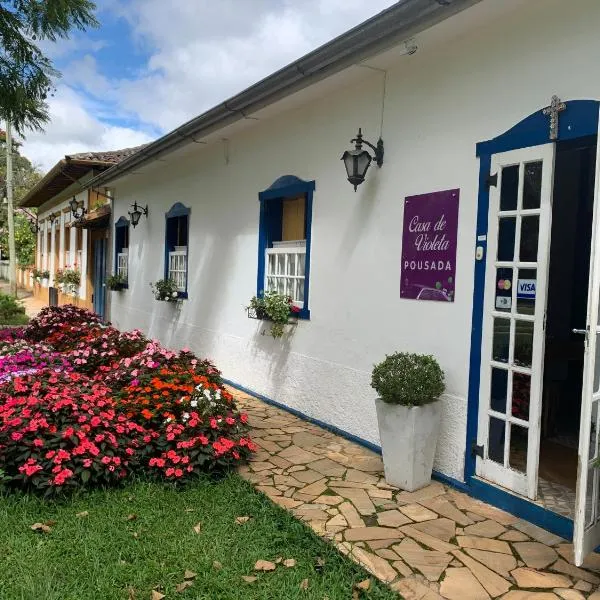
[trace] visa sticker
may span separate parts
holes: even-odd
[[[519,279],[517,286],[517,298],[522,299],[536,299],[536,280],[532,279]]]

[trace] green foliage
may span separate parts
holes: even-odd
[[[154,283],[149,283],[156,300],[160,301],[175,302],[179,301],[179,294],[175,282],[170,279],[161,279]]]
[[[30,222],[23,214],[17,214],[15,218],[15,243],[17,263],[23,266],[29,265],[33,263],[35,259],[36,235],[31,231]]]
[[[81,280],[81,275],[79,271],[74,269],[64,269],[56,271],[55,281],[62,286],[64,292],[73,295],[78,295],[78,292]]]
[[[107,287],[111,290],[116,291],[122,290],[127,283],[127,279],[122,275],[117,273],[118,274],[111,275],[106,278],[106,283]]]
[[[375,389],[382,400],[389,403],[410,406],[418,406],[433,402],[439,399],[445,388],[443,372],[434,356],[399,352],[392,355],[386,355],[386,359],[373,368],[371,386]]]
[[[256,318],[263,320],[267,320],[272,322],[270,333],[273,338],[279,338],[283,336],[284,332],[284,325],[288,323],[291,313],[299,311],[293,304],[291,298],[273,291],[266,291],[262,297],[256,296],[251,299],[249,308],[255,311]]]
[[[32,271],[33,278],[38,282],[44,279],[48,279],[50,276],[50,274],[48,270],[42,270],[35,268]]]
[[[89,0],[6,0],[0,3],[0,38],[1,42],[0,55],[0,115],[4,118],[8,117],[21,134],[25,128],[41,129],[43,124],[48,121],[48,107],[46,103],[47,96],[53,88],[53,81],[59,74],[54,68],[49,58],[45,56],[37,45],[38,41],[55,41],[60,38],[66,38],[73,29],[85,30],[98,24],[94,16],[95,4]]]
[[[22,325],[27,323],[28,319],[25,313],[25,309],[22,303],[11,295],[0,293],[0,325]]]

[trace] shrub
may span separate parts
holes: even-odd
[[[0,458],[7,482],[12,486],[43,492],[48,495],[77,488],[116,484],[123,480],[135,467],[140,451],[156,434],[148,432],[119,412],[115,403],[109,396],[109,388],[78,373],[56,373],[50,369],[31,375],[13,378],[0,388]]]
[[[13,296],[2,293],[0,293],[0,325],[23,325],[27,323],[28,319],[25,313],[25,309],[21,301],[20,301]]]
[[[61,330],[76,333],[78,328],[87,327],[93,324],[102,324],[101,318],[97,315],[88,310],[71,305],[44,307],[37,316],[31,320],[24,333],[26,338],[35,341],[39,341],[44,340],[52,334]]]
[[[392,355],[386,355],[386,359],[373,368],[371,386],[376,390],[382,400],[389,403],[411,406],[419,406],[436,401],[444,391],[444,374],[438,363],[433,356],[407,353],[396,353]]]
[[[47,270],[42,270],[35,268],[32,271],[32,275],[35,280],[39,282],[43,279],[48,279],[50,276],[50,272]]]

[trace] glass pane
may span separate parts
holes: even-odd
[[[515,328],[514,351],[514,364],[520,366],[527,367],[531,367],[532,361],[534,326],[534,322],[524,321],[515,321]]]
[[[512,395],[512,416],[528,422],[529,418],[530,395],[531,389],[531,378],[529,375],[513,372]]]
[[[540,208],[542,173],[542,161],[539,161],[525,164],[524,169],[523,203],[523,209],[535,209]]]
[[[298,280],[298,290],[297,295],[298,293],[297,300],[300,302],[304,302],[304,279],[300,279],[302,280]]]
[[[296,273],[296,267],[297,255],[293,254],[289,254],[288,265],[288,274],[291,275],[295,275]]]
[[[536,269],[519,269],[518,273],[517,292],[517,313],[524,314],[533,315],[535,311],[537,273]]]
[[[598,401],[593,401],[592,406],[590,421],[590,436],[589,455],[589,459],[592,460],[596,458],[598,454],[598,408],[599,406]]]
[[[268,256],[268,273],[273,274],[274,274],[275,270],[276,262],[276,256],[272,254],[271,254],[269,255]]]
[[[539,229],[539,216],[535,215],[536,216],[523,216],[521,222],[521,233],[519,257],[521,262],[537,262]]]
[[[528,434],[528,430],[527,428],[512,424],[511,427],[509,457],[509,465],[512,469],[526,474],[527,466]]]
[[[498,311],[503,312],[510,312],[512,305],[512,290],[513,268],[497,268],[496,283],[496,292],[494,308]]]
[[[519,178],[519,165],[513,165],[515,166],[504,167],[502,170],[500,200],[500,211],[516,210],[517,206]]]
[[[488,447],[488,458],[491,460],[504,465],[505,428],[505,421],[499,419],[494,417],[490,417]]]
[[[586,527],[592,525],[594,518],[594,508],[593,499],[594,493],[595,481],[598,475],[598,469],[592,468],[587,471],[586,497],[585,514],[585,521]]]
[[[508,370],[493,367],[491,374],[491,383],[490,406],[491,410],[501,413],[506,413],[508,381]]]
[[[285,272],[285,255],[281,254],[275,256],[277,256],[277,269],[276,273],[279,275],[283,275]]]
[[[510,320],[508,319],[494,318],[494,325],[492,357],[493,361],[508,363],[509,357],[510,333]]]
[[[499,219],[498,241],[497,260],[500,261],[512,261],[514,257],[515,236],[516,226],[516,217],[505,217]]]

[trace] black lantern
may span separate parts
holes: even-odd
[[[135,228],[138,224],[142,215],[148,216],[148,206],[144,207],[138,206],[136,201],[132,206],[133,210],[129,212],[130,219],[132,227]]]
[[[77,220],[82,218],[86,214],[86,210],[82,203],[78,202],[75,196],[69,201],[69,207],[70,207],[73,218]]]
[[[363,139],[360,127],[357,135],[358,136],[350,141],[355,144],[355,149],[345,151],[341,159],[344,161],[348,180],[354,187],[355,192],[358,186],[364,181],[366,173],[373,159],[380,168],[383,163],[384,150],[383,141],[380,137],[376,146]],[[364,143],[374,151],[374,157],[368,151],[361,148]]]
[[[33,234],[37,234],[40,230],[40,229],[37,218],[35,220],[31,220],[29,221],[29,225],[30,229]]]
[[[59,219],[60,215],[59,213],[51,213],[48,217],[51,227],[53,226],[55,222]]]

